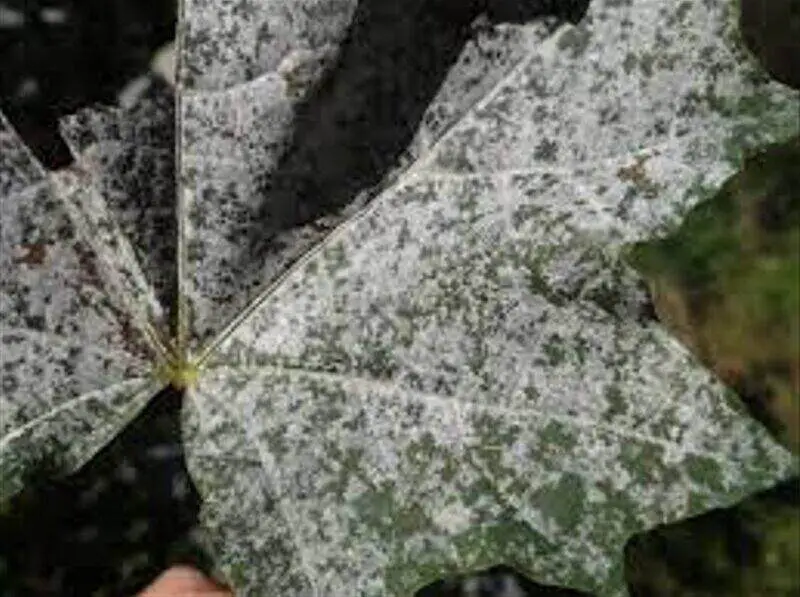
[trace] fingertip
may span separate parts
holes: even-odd
[[[231,593],[210,579],[197,569],[187,565],[176,565],[169,568],[155,579],[138,597],[232,597]]]

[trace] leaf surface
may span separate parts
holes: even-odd
[[[147,281],[152,286],[158,306],[153,315],[153,325],[166,331],[174,322],[174,310],[177,300],[175,251],[177,242],[177,224],[175,216],[175,170],[174,99],[171,94],[157,93],[129,108],[89,108],[61,119],[60,130],[76,161],[87,174],[87,182],[96,194],[102,197],[121,234],[127,239]]]
[[[393,179],[397,173],[433,144],[547,32],[545,26],[507,27],[470,37],[469,28],[455,18],[465,10],[431,9],[449,2],[415,0],[399,3],[345,0],[302,0],[289,3],[186,1],[183,10],[184,28],[178,73],[180,155],[181,283],[186,303],[181,309],[188,342],[195,351],[225,327],[264,287]]]
[[[92,195],[80,172],[69,171],[50,177],[28,151],[0,114],[0,186],[2,230],[0,249],[0,360],[2,364],[2,392],[0,406],[0,500],[20,491],[25,476],[47,459],[62,473],[71,472],[86,462],[136,414],[159,386],[148,377],[155,354],[146,337],[147,309],[153,305],[147,299],[144,278],[103,210],[101,198]],[[91,203],[94,213],[91,224],[81,215]],[[94,243],[85,231],[92,226]]]
[[[766,81],[740,51],[729,9],[715,3],[594,2],[579,25],[563,27],[542,44],[530,24],[511,27],[523,42],[514,62],[457,111],[447,127],[417,146],[407,162],[387,178],[376,198],[288,269],[267,275],[272,282],[200,352],[204,368],[197,385],[187,391],[185,434],[189,467],[205,500],[204,514],[224,570],[239,594],[406,596],[441,576],[502,563],[515,566],[538,581],[611,595],[623,595],[622,546],[631,533],[734,502],[789,475],[797,465],[683,346],[642,315],[644,298],[638,279],[619,258],[619,245],[652,236],[671,226],[736,168],[743,151],[796,130],[796,98],[785,87]],[[206,252],[188,252],[186,274],[197,314],[205,275],[210,289],[221,286]],[[199,219],[215,217],[186,193],[187,240],[238,219],[222,214],[201,228]],[[232,191],[207,194],[224,214],[252,195],[233,185],[226,170],[213,175]],[[453,77],[469,80],[471,70],[454,66]],[[185,132],[201,116],[184,112]],[[202,180],[212,180],[210,157]],[[277,83],[274,73],[256,80]]]
[[[89,459],[156,393],[165,358],[175,381],[195,382],[186,392],[184,431],[190,470],[205,500],[204,515],[223,571],[241,595],[405,596],[439,577],[505,562],[541,581],[611,595],[623,595],[622,546],[632,533],[739,500],[789,475],[797,464],[686,349],[648,317],[640,278],[620,260],[620,245],[657,236],[712,193],[751,148],[797,133],[797,95],[766,78],[742,51],[728,7],[709,3],[596,0],[577,24],[552,30],[519,17],[477,28],[449,3],[306,0],[284,3],[223,0],[184,0],[180,13],[175,153],[168,150],[170,110],[154,105],[79,114],[62,126],[77,166],[57,174],[45,173],[1,120],[3,415],[0,448],[1,498],[17,491],[32,467],[55,456],[68,472]],[[173,165],[177,188],[168,188]]]

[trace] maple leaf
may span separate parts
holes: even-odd
[[[503,23],[477,29],[471,42],[414,3],[378,8],[350,0],[306,0],[272,3],[185,0],[179,15],[175,154],[165,149],[164,110],[144,104],[137,120],[120,111],[89,111],[67,121],[64,130],[79,166],[54,175],[42,171],[3,120],[1,125],[3,418],[0,443],[2,498],[20,490],[24,473],[42,457],[58,455],[66,472],[81,466],[134,416],[165,382],[185,388],[183,429],[189,469],[204,499],[203,515],[220,567],[239,595],[401,596],[444,575],[505,563],[542,582],[611,595],[623,595],[622,545],[632,533],[739,500],[791,474],[796,463],[692,354],[642,313],[645,297],[638,277],[620,258],[620,247],[668,229],[734,170],[743,151],[796,130],[796,99],[788,89],[767,80],[741,51],[729,7],[708,3],[596,0],[578,22],[551,32],[537,23]],[[403,88],[420,92],[426,102],[386,108],[392,91],[370,97],[379,126],[360,123],[362,106],[347,96],[393,66],[399,52],[412,75]],[[354,137],[338,152],[339,126],[366,135],[393,160],[384,164]],[[445,42],[433,63],[415,62],[409,47],[427,41]],[[379,16],[406,33],[387,40],[370,29]],[[313,199],[331,190],[335,214],[321,217]],[[433,65],[448,73],[439,87],[422,76]],[[47,245],[41,259],[19,258],[26,247]],[[399,121],[402,133],[381,137],[380,130]],[[172,164],[178,188],[168,191]]]

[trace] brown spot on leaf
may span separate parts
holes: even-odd
[[[629,182],[646,196],[651,197],[655,197],[660,189],[660,186],[648,177],[645,166],[646,161],[653,156],[640,156],[635,159],[635,163],[631,165],[622,167],[617,170],[617,177],[624,182]]]
[[[33,243],[31,244],[24,244],[20,246],[21,250],[25,252],[25,254],[15,260],[18,263],[24,263],[33,266],[38,266],[43,264],[47,256],[47,245],[44,243]]]

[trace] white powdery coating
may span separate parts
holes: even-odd
[[[185,237],[187,249],[186,297],[194,312],[193,324],[195,341],[206,337],[220,327],[220,319],[243,308],[249,295],[237,282],[245,277],[243,247],[253,233],[254,216],[251,198],[260,196],[259,179],[263,172],[273,170],[291,136],[292,106],[285,92],[285,82],[276,74],[269,74],[230,90],[184,97],[180,108],[185,125],[181,131],[181,154],[180,173],[185,211]]]
[[[245,0],[188,0],[182,4],[177,81],[179,124],[180,162],[177,166],[184,209],[177,216],[185,221],[186,263],[180,266],[187,302],[192,312],[192,345],[202,342],[245,305],[250,295],[254,267],[247,261],[254,253],[246,245],[254,233],[268,235],[256,213],[263,191],[259,186],[284,152],[292,134],[292,110],[302,95],[288,89],[289,80],[302,83],[306,91],[319,81],[336,56],[336,50],[346,32],[357,3],[352,0],[304,0],[292,3]],[[297,256],[291,249],[272,260],[262,273],[269,276]],[[266,256],[258,255],[259,266]],[[293,240],[290,233],[283,244]]]
[[[180,130],[179,182],[183,192],[182,218],[185,232],[186,263],[182,265],[182,281],[191,315],[191,344],[194,351],[236,315],[260,289],[283,273],[300,255],[322,239],[330,228],[352,213],[347,207],[309,224],[285,223],[285,214],[323,200],[316,191],[302,198],[294,196],[313,174],[313,164],[284,162],[297,147],[296,130],[312,124],[317,140],[342,137],[343,123],[355,117],[349,110],[396,110],[399,121],[407,117],[401,108],[409,98],[398,98],[397,105],[379,109],[366,101],[392,78],[374,74],[392,66],[392,54],[383,54],[381,45],[365,40],[370,54],[359,68],[349,64],[349,71],[336,61],[345,31],[355,36],[354,5],[339,1],[305,2],[265,3],[254,6],[247,2],[186,3],[186,32],[182,53],[186,80],[179,90]],[[545,36],[542,26],[501,28],[494,37],[482,33],[468,43],[420,118],[416,133],[397,162],[395,170],[402,170],[406,162],[425,152],[534,45]],[[348,102],[337,87],[330,96],[308,100],[308,94],[337,63],[336,76],[349,77],[349,92],[364,95]],[[311,113],[319,122],[304,122],[297,115],[306,100],[323,107],[321,114]],[[266,49],[258,50],[250,44],[254,34]],[[331,17],[315,23],[312,18],[318,11]],[[342,147],[342,155],[358,155],[358,149]],[[338,161],[338,155],[319,155],[316,159]],[[236,33],[236,43],[226,44],[223,39]],[[365,12],[361,19],[380,18]],[[376,115],[356,113],[366,119]],[[204,28],[214,26],[213,35]],[[364,200],[353,198],[354,206]]]
[[[142,314],[126,305],[141,273],[127,270],[125,260],[96,254],[91,242],[108,238],[109,230],[99,225],[90,239],[76,226],[75,205],[88,190],[78,188],[67,179],[49,180],[4,120],[0,122],[0,176],[2,231],[0,250],[0,319],[2,375],[0,402],[0,493],[4,499],[21,489],[25,475],[48,458],[65,474],[83,464],[124,426],[146,402],[154,388],[147,376],[153,355],[141,332]],[[68,198],[57,197],[56,189],[70,194]]]
[[[798,131],[796,92],[776,82],[770,82],[750,56],[739,48],[733,4],[709,7],[705,2],[668,3],[657,0],[633,0],[620,3],[594,1],[580,24],[552,38],[492,98],[457,126],[436,154],[427,172],[483,172],[552,170],[571,173],[576,190],[582,187],[613,208],[620,208],[626,192],[634,194],[628,200],[647,217],[637,217],[633,237],[639,238],[656,228],[675,223],[675,217],[708,196],[700,191],[715,188],[736,169],[742,152]],[[644,159],[642,173],[633,181],[618,175],[616,180],[604,180],[604,172],[613,174]],[[633,215],[626,211],[615,215],[623,222]]]
[[[582,25],[562,29],[461,116],[361,215],[336,232],[219,345],[188,404],[185,426],[189,465],[204,497],[206,522],[220,537],[220,558],[234,585],[248,595],[270,590],[283,595],[368,596],[405,595],[444,574],[513,561],[536,580],[609,595],[624,594],[621,548],[632,533],[734,502],[792,472],[794,461],[760,426],[730,404],[725,388],[671,337],[635,316],[640,298],[629,270],[614,257],[619,244],[648,236],[680,216],[732,170],[737,152],[791,130],[794,100],[787,90],[755,80],[750,64],[733,65],[729,46],[727,9],[707,3],[639,2],[594,2]],[[728,110],[737,93],[757,107]],[[751,123],[766,114],[768,125],[760,132]]]
[[[181,22],[181,52],[178,85],[188,89],[217,91],[247,82],[273,71],[293,52],[315,52],[337,44],[343,37],[357,3],[353,0],[302,0],[290,3],[274,1],[244,0],[185,0]]]
[[[217,459],[248,454],[271,482],[254,511],[262,512],[258,536],[278,518],[286,524],[282,556],[325,596],[353,594],[403,563],[445,558],[456,570],[471,567],[476,556],[500,564],[502,547],[488,542],[482,551],[448,547],[473,530],[511,516],[559,548],[555,557],[546,555],[532,537],[524,553],[537,580],[596,591],[615,592],[620,581],[619,552],[630,533],[701,511],[710,504],[729,503],[790,469],[790,462],[754,422],[734,412],[725,402],[724,389],[676,343],[653,327],[613,317],[581,293],[594,279],[578,280],[574,298],[560,298],[557,286],[537,285],[535,274],[567,254],[587,272],[604,273],[615,266],[606,254],[586,243],[579,217],[535,194],[521,211],[515,189],[474,178],[421,181],[401,188],[286,282],[264,307],[225,342],[192,401],[202,413],[191,426],[206,427],[200,436],[188,433],[188,445],[201,487]],[[209,490],[206,508],[227,525],[254,524],[250,518],[216,513],[226,500]],[[378,501],[388,491],[393,505],[378,523],[362,515],[365,505]],[[364,595],[400,594],[398,587],[377,585]],[[417,526],[403,528],[403,508],[413,511]],[[709,480],[696,477],[695,461],[708,467]],[[288,593],[275,576],[260,581]],[[212,454],[207,448],[228,442],[228,450]],[[558,503],[579,496],[566,512]]]
[[[114,255],[112,269],[123,264],[134,273],[128,278],[137,285],[122,292],[137,298],[129,302],[130,308],[141,309],[155,326],[166,331],[169,326],[170,310],[176,301],[174,289],[176,228],[175,215],[174,137],[171,130],[174,114],[171,97],[158,96],[154,99],[144,100],[129,108],[90,108],[60,119],[60,130],[75,159],[75,168],[58,173],[65,180],[56,193],[65,197],[75,195],[74,203],[95,245],[102,241],[106,248],[95,247],[100,254]],[[101,227],[108,230],[103,239],[93,239]],[[78,193],[72,190],[69,185],[82,187]],[[79,172],[80,176],[74,176],[72,170]]]

